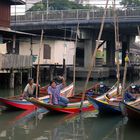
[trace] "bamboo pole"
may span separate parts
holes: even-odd
[[[67,76],[67,72],[66,63],[66,50],[67,46],[66,41],[66,33],[67,35],[66,31],[66,27],[65,25],[64,36],[64,47],[63,60],[63,75],[66,81]]]
[[[125,59],[125,64],[124,68],[123,81],[122,86],[121,95],[123,95],[125,91],[125,86],[127,73],[127,68],[129,60],[128,54],[127,52]]]
[[[140,35],[140,30],[139,26],[137,26],[138,32],[139,37]]]
[[[40,60],[41,50],[43,42],[43,38],[44,30],[42,28],[41,34],[40,43],[38,56],[38,60],[37,71],[36,84],[36,99],[38,94],[39,80],[39,72],[40,66],[39,66],[40,64]]]
[[[115,45],[116,53],[117,67],[117,76],[116,74],[117,80],[117,94],[119,94],[119,90],[120,76],[120,71],[119,56],[119,34],[118,19],[116,13],[116,0],[114,0],[113,8],[114,10],[114,23],[115,37]]]
[[[89,71],[87,77],[86,82],[84,86],[82,97],[80,107],[80,111],[82,111],[83,103],[85,96],[88,83],[89,79],[90,78],[92,69],[96,68],[95,67],[96,61],[96,55],[97,51],[100,41],[102,33],[104,26],[105,19],[107,11],[107,7],[108,7],[109,0],[106,0],[106,4],[103,16],[100,29],[97,42],[95,48],[95,49],[92,56],[91,63],[90,68],[89,66]]]
[[[73,94],[75,94],[75,90],[76,76],[76,51],[78,38],[79,24],[79,23],[78,21],[76,33],[75,46],[74,51],[73,64],[74,64],[73,67],[73,86],[74,84]]]

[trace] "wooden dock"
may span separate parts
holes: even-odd
[[[95,68],[93,72],[92,70],[91,77],[89,78],[95,79],[99,79],[112,77],[116,77],[116,66],[113,67],[99,66]],[[140,70],[140,66],[129,66],[128,68],[128,72],[127,76],[130,78],[135,77],[133,76],[138,76],[136,77],[140,76],[139,72]],[[88,73],[88,68],[80,67],[76,67],[76,78],[86,78]],[[68,75],[69,78],[72,78],[73,76],[73,68],[71,68],[73,67],[69,68]],[[123,72],[124,68],[122,65],[120,68],[120,73],[121,77],[123,76]]]
[[[11,54],[0,54],[0,83],[2,85],[8,85],[11,87],[9,88],[14,88],[17,82],[18,85],[22,85],[23,77],[23,73],[26,73],[26,78],[27,76],[26,80],[28,78],[32,67],[32,56],[23,55]]]
[[[107,67],[97,67],[93,70],[95,71],[92,71],[90,79],[91,78],[95,79],[104,78],[108,78],[109,76],[109,68]],[[87,74],[89,70],[88,68],[80,67],[76,67],[76,78],[86,78],[87,76]],[[71,67],[68,74],[69,77],[72,77],[73,75],[73,70]]]

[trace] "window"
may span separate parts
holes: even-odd
[[[44,57],[42,58],[47,59],[51,59],[51,48],[48,44],[44,44]]]

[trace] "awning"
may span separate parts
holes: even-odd
[[[25,5],[26,3],[22,0],[6,0],[4,1],[9,1],[11,5]]]
[[[11,28],[6,28],[0,27],[0,32],[4,33],[7,32],[9,34],[14,34],[22,36],[26,35],[24,36],[38,36],[38,35],[24,32],[13,30],[9,29]]]

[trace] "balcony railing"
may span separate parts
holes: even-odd
[[[31,68],[32,66],[32,57],[30,56],[17,55],[13,54],[3,54],[5,55],[1,54],[0,55],[0,61],[1,59],[0,64],[0,70],[5,69],[22,69]]]
[[[96,9],[98,10],[90,9],[83,9],[81,10],[50,10],[49,12],[47,11],[35,11],[23,13],[17,13],[19,14],[15,16],[11,16],[11,22],[14,23],[33,22],[56,21],[73,20],[88,20],[99,19],[103,16],[104,10],[102,9]],[[140,8],[135,8],[137,9],[130,8],[132,9],[123,10],[118,9],[117,12],[117,16],[119,17],[130,18],[140,18]],[[106,17],[109,18],[113,18],[113,10],[108,8]]]

